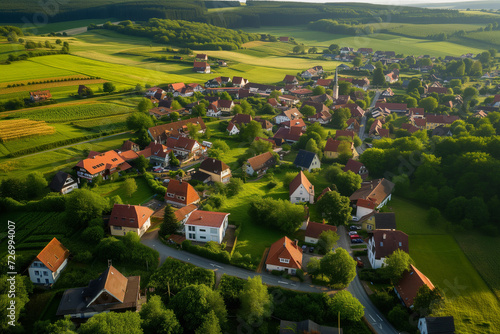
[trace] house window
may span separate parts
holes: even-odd
[[[43,272],[44,276],[48,276],[48,272],[45,271]]]
[[[210,234],[217,234],[217,229],[215,228],[211,228],[210,230]]]
[[[188,231],[195,231],[195,226],[188,226]]]
[[[33,267],[37,267],[38,265],[38,263],[34,262],[33,265]]]
[[[206,239],[206,236],[200,236],[200,239]]]
[[[402,247],[402,242],[399,242],[399,247]]]
[[[167,193],[167,197],[169,197],[173,198],[174,196],[175,195],[171,193]]]
[[[380,247],[383,247],[383,242],[380,242]]]
[[[37,283],[40,283],[40,278],[37,278]]]
[[[196,239],[196,237],[194,233],[189,233],[188,235],[189,239]]]
[[[39,275],[39,271],[35,271],[35,275],[39,276],[37,275]]]
[[[113,229],[116,230],[122,230],[122,227],[120,226],[113,226]]]
[[[289,259],[280,258],[280,262],[283,263],[289,263]]]
[[[206,232],[206,229],[199,229],[200,232]]]

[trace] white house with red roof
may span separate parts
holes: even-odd
[[[297,269],[302,269],[302,262],[303,256],[302,249],[298,245],[297,241],[293,241],[285,236],[280,239],[271,245],[266,261],[266,270],[270,271],[274,270],[283,271],[290,274],[295,274]]]
[[[167,187],[167,191],[165,195],[165,202],[172,205],[176,207],[183,207],[191,204],[195,204],[199,202],[200,198],[193,186],[188,183],[181,180],[171,179]]]
[[[151,225],[151,220],[150,218],[154,212],[150,208],[138,205],[120,204],[115,204],[109,219],[110,234],[114,236],[121,236],[125,235],[129,232],[135,232],[140,237],[148,230]]]
[[[330,231],[337,232],[337,230],[336,226],[330,225],[324,223],[308,222],[308,224],[305,233],[305,240],[303,240],[307,243],[317,244],[319,240],[320,234],[326,231]]]
[[[409,254],[408,235],[401,231],[395,230],[375,230],[368,243],[368,258],[373,269],[381,268],[384,264],[386,258],[399,249]]]
[[[238,128],[235,124],[230,121],[226,130],[226,132],[227,130],[229,135],[235,135],[240,133],[238,132],[240,132]]]
[[[28,269],[30,280],[35,284],[51,285],[58,279],[68,262],[69,254],[69,250],[62,245],[56,238],[53,238],[37,256]]]
[[[299,203],[308,203],[313,204],[315,195],[314,190],[314,186],[310,182],[302,171],[300,171],[290,184],[289,189],[290,202],[294,204]]]
[[[359,219],[366,216],[370,214],[374,211],[376,206],[374,202],[370,200],[362,198],[357,200],[356,205],[356,214],[355,216]]]
[[[198,73],[210,73],[211,69],[209,64],[206,62],[199,62],[195,61],[193,64],[193,70]]]
[[[103,153],[92,151],[89,153],[88,158],[80,161],[73,169],[75,169],[79,178],[84,178],[88,180],[91,180],[99,175],[102,175],[103,179],[107,179],[113,173],[132,168],[116,151],[111,150]]]
[[[421,272],[414,266],[410,263],[410,269],[404,272],[403,276],[398,283],[394,288],[395,292],[404,304],[407,307],[411,309],[414,305],[414,300],[417,295],[419,290],[422,286],[427,285],[430,290],[434,290],[435,288],[432,282]]]
[[[197,210],[191,213],[184,225],[186,239],[194,241],[203,242],[214,241],[218,243],[221,243],[225,235],[228,224],[228,219],[229,213],[216,212]]]

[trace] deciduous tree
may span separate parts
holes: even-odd
[[[241,308],[240,309],[240,316],[250,325],[259,321],[262,319],[266,319],[270,317],[272,310],[272,297],[268,292],[267,286],[262,283],[261,276],[256,276],[253,278],[248,278],[247,282],[244,284],[243,289],[240,293]]]
[[[350,202],[348,197],[341,196],[337,191],[331,191],[324,194],[317,204],[318,209],[324,218],[330,223],[338,226],[341,225],[346,225],[350,221],[351,217],[351,211]]]
[[[132,196],[137,190],[138,188],[135,179],[131,178],[129,178],[124,181],[123,188],[124,193],[130,198],[132,197]]]
[[[410,258],[409,254],[400,249],[398,249],[391,254],[392,255],[387,256],[384,262],[383,275],[389,279],[395,284],[397,283],[402,276],[404,272],[410,268]]]
[[[142,320],[142,327],[145,334],[179,334],[183,332],[181,327],[173,311],[164,306],[159,295],[155,295],[150,297],[147,303],[142,305],[140,313]]]
[[[342,288],[347,287],[350,283],[356,276],[356,261],[352,257],[344,248],[338,248],[334,251],[329,251],[320,261],[320,272],[328,278],[331,286],[337,286]]]

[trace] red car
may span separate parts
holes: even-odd
[[[351,241],[353,239],[357,239],[362,238],[358,235],[356,234],[354,235],[350,235]]]

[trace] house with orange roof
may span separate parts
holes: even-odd
[[[29,92],[30,96],[30,100],[33,102],[39,102],[51,99],[52,97],[52,96],[49,90],[42,90],[44,91],[39,91]]]
[[[187,240],[202,242],[214,241],[218,243],[221,243],[225,235],[228,224],[228,219],[229,213],[196,210],[191,213],[184,224],[185,235]]]
[[[296,108],[292,108],[284,111],[280,114],[275,117],[275,123],[278,124],[285,122],[302,118],[303,116],[300,111]]]
[[[75,288],[66,290],[63,295],[56,313],[57,316],[64,316],[68,315],[72,318],[83,319],[89,318],[97,314],[112,311],[123,312],[127,310],[137,312],[137,307],[141,298],[140,291],[140,276],[132,276],[126,277],[115,268],[110,266],[96,279],[90,281],[88,287]]]
[[[191,214],[199,208],[196,204],[191,204],[186,206],[185,206],[174,211],[174,214],[177,220],[182,226],[181,232],[185,231],[183,226]],[[163,217],[163,214],[160,216]]]
[[[375,230],[368,242],[368,258],[373,269],[381,268],[384,265],[385,259],[397,250],[401,250],[409,254],[408,235],[401,231],[395,230]]]
[[[372,201],[374,204],[376,209],[383,207],[387,202],[391,200],[392,196],[392,191],[394,187],[394,183],[384,178],[363,182],[362,183],[360,189],[357,190],[349,197],[351,202],[356,205],[360,199]]]
[[[329,231],[337,232],[337,227],[332,225],[325,224],[323,221],[323,223],[309,222],[306,229],[305,234],[305,240],[303,240],[307,243],[317,244],[319,240],[320,235],[324,232]]]
[[[125,235],[129,232],[135,232],[140,237],[148,230],[151,225],[151,217],[154,211],[147,207],[137,205],[121,204],[114,204],[108,223],[111,235],[116,236],[121,236]]]
[[[313,204],[315,195],[314,190],[314,186],[310,182],[301,170],[297,175],[292,181],[289,186],[289,190],[290,202],[294,204],[299,203],[308,203]]]
[[[430,290],[434,290],[434,286],[430,280],[421,272],[414,266],[410,263],[410,269],[404,272],[402,277],[394,289],[396,293],[407,308],[413,308],[414,300],[417,295],[419,290],[422,286],[427,285]]]
[[[298,269],[302,269],[302,262],[303,256],[302,249],[298,245],[297,241],[293,241],[285,236],[280,239],[271,245],[271,246],[266,259],[266,270],[270,271],[274,270],[283,271],[289,274],[294,275]]]
[[[178,138],[179,137],[185,137],[189,136],[188,124],[192,124],[200,127],[198,133],[204,133],[206,130],[206,125],[201,117],[195,117],[197,118],[192,118],[175,122],[159,125],[152,127],[148,128],[148,133],[152,140],[157,142],[161,144],[165,144],[166,140],[170,137]]]
[[[165,199],[166,203],[176,207],[183,207],[191,204],[195,204],[199,202],[200,198],[193,186],[188,183],[181,180],[171,179],[168,184],[167,191],[165,195]]]
[[[265,152],[265,153],[258,155],[248,159],[243,166],[243,170],[245,170],[248,175],[252,175],[255,173],[260,174],[265,172],[269,168],[275,166],[276,162],[271,152]]]
[[[88,158],[80,161],[72,168],[76,170],[78,178],[83,178],[92,181],[96,177],[101,175],[105,181],[110,175],[120,171],[122,171],[132,168],[114,149],[103,153],[92,151],[89,154]]]
[[[193,64],[193,70],[198,73],[210,73],[211,69],[210,70],[210,65],[206,62],[199,62],[195,61]]]
[[[67,265],[69,256],[69,250],[65,247],[55,238],[53,238],[36,257],[34,261],[30,265],[28,269],[30,280],[35,284],[52,285],[59,277],[61,273]]]

